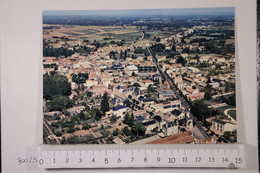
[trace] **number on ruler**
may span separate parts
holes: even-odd
[[[197,157],[195,158],[196,162],[201,162],[201,157]]]
[[[108,164],[109,162],[108,158],[105,158],[104,161],[105,164]]]
[[[147,161],[147,157],[144,157],[144,161],[146,164]]]
[[[228,157],[223,157],[222,160],[222,162],[228,162]]]
[[[241,164],[242,162],[242,158],[235,158],[235,163],[237,164]]]
[[[134,157],[131,157],[131,164],[134,160]]]
[[[209,162],[215,162],[215,158],[213,157],[209,157]]]
[[[188,161],[187,157],[183,157],[183,162],[188,162]]]
[[[171,158],[169,158],[169,163],[175,163],[176,159],[173,157]]]
[[[66,163],[69,163],[69,158],[66,158]]]
[[[95,163],[95,158],[94,159],[93,157],[92,162]]]
[[[157,157],[157,162],[160,162],[161,159],[159,158],[161,157]]]
[[[118,159],[118,163],[121,163],[121,159],[119,157]]]
[[[82,163],[82,158],[79,158],[79,163]]]

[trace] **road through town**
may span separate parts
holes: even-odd
[[[161,66],[158,62],[157,60],[152,53],[149,47],[147,47],[147,49],[150,55],[151,55],[154,62],[155,63],[158,70],[162,76],[169,84],[171,88],[174,92],[177,98],[181,101],[182,105],[185,109],[186,113],[189,113],[190,118],[194,120],[193,121],[198,130],[194,130],[193,132],[195,137],[199,137],[199,139],[201,139],[209,137],[209,136],[206,131],[202,128],[197,118],[193,116],[190,110],[190,106],[186,101],[179,93],[179,92],[173,83],[172,79],[164,72],[163,71]]]

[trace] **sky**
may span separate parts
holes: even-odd
[[[94,15],[98,15],[119,16],[136,16],[141,15],[145,16],[150,15],[234,15],[234,8],[232,7],[221,7],[219,8],[189,8],[169,9],[146,9],[142,10],[138,9],[128,10],[71,10],[47,11],[43,11],[43,15]]]

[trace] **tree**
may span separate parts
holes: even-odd
[[[128,107],[132,106],[131,105],[131,103],[129,99],[125,99],[124,101],[124,105]]]
[[[111,123],[115,123],[118,119],[118,117],[117,116],[113,114],[110,118]]]
[[[87,123],[83,125],[82,129],[85,130],[89,129],[90,128],[89,123],[88,125]]]
[[[179,63],[181,63],[184,67],[186,63],[186,61],[182,56],[178,56],[178,58],[176,62]]]
[[[135,87],[141,87],[139,83],[138,84],[137,82],[132,85]]]
[[[108,94],[105,92],[102,98],[101,105],[101,110],[103,113],[104,115],[105,113],[106,112],[110,110],[109,105],[108,98]]]
[[[123,124],[124,123],[125,124],[129,124],[129,121],[130,117],[128,112],[127,112],[124,118]]]
[[[146,129],[143,125],[142,123],[135,123],[132,128],[131,131],[133,135],[140,136],[144,136],[145,134]]]
[[[131,134],[131,132],[127,126],[126,125],[123,129],[123,133],[127,136],[130,136]]]
[[[81,120],[84,120],[85,119],[85,115],[83,111],[81,111],[78,115]]]
[[[43,76],[43,98],[47,100],[50,100],[58,96],[69,96],[71,93],[71,85],[68,81],[67,77],[63,75],[55,73],[51,75],[50,75],[47,73],[46,72]]]
[[[128,125],[131,127],[134,125],[135,121],[135,119],[133,113],[132,113],[129,119],[129,121]]]
[[[93,93],[89,91],[86,93],[87,97],[92,97]]]
[[[58,132],[55,132],[55,135],[58,137],[62,136],[62,133],[60,131],[56,131]]]
[[[207,105],[201,100],[197,100],[195,101],[194,101],[191,107],[191,111],[195,117],[197,117],[199,121],[200,121],[204,122],[206,118],[210,117],[211,116],[211,112]]]
[[[75,129],[73,128],[69,128],[67,132],[67,133],[71,133],[75,132]]]
[[[58,97],[57,97],[52,100],[51,101],[49,104],[48,109],[49,107],[50,111],[60,111],[70,108],[74,105],[72,100],[67,96],[60,96]]]
[[[229,96],[226,103],[233,106],[236,106],[236,96],[234,92],[231,96]]]
[[[117,136],[119,134],[119,130],[116,128],[117,129],[113,131],[113,136]]]

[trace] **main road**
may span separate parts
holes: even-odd
[[[190,106],[186,101],[179,93],[179,92],[173,83],[172,79],[164,72],[163,71],[161,66],[158,62],[156,58],[152,53],[148,45],[147,48],[147,49],[149,53],[152,57],[153,60],[156,65],[156,66],[160,73],[163,77],[169,84],[171,88],[174,92],[177,98],[181,101],[182,105],[185,109],[186,112],[189,113],[190,117],[195,123],[198,130],[194,131],[196,134],[194,135],[200,139],[203,139],[209,137],[209,136],[205,130],[202,127],[199,122],[197,118],[193,116],[190,110]]]

